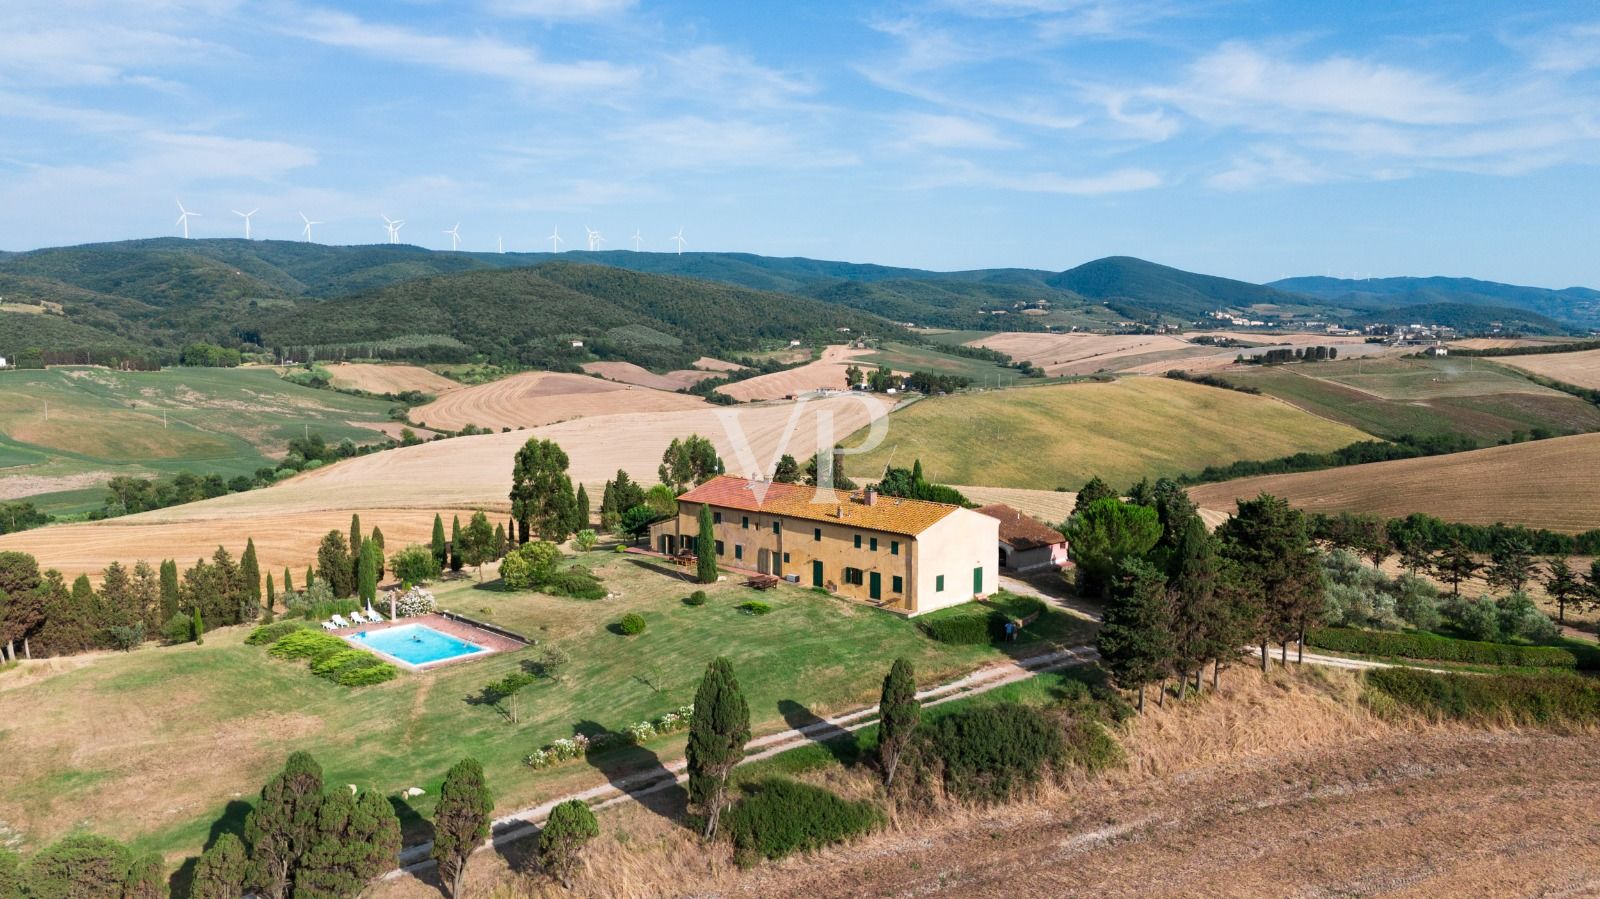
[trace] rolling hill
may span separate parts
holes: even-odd
[[[1128,317],[1141,319],[1152,316],[1177,316],[1190,319],[1199,318],[1211,311],[1224,308],[1243,309],[1258,305],[1305,305],[1308,298],[1269,287],[1214,276],[1197,274],[1130,257],[1118,256],[1092,261],[1047,279],[1048,285],[1088,298],[1104,301]]]
[[[1358,280],[1323,277],[1296,277],[1273,282],[1267,286],[1348,306],[1373,310],[1444,303],[1521,309],[1586,327],[1600,327],[1600,291],[1582,287],[1573,287],[1556,290],[1463,278],[1439,277],[1400,277]]]
[[[1350,321],[1353,325],[1426,323],[1446,326],[1465,332],[1507,331],[1528,334],[1563,334],[1570,330],[1569,326],[1548,316],[1525,309],[1506,306],[1478,305],[1462,302],[1435,302],[1401,306],[1367,313],[1355,317]]]

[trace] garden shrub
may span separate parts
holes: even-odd
[[[1578,665],[1577,656],[1563,647],[1533,646],[1455,639],[1431,634],[1379,632],[1344,628],[1326,628],[1310,632],[1307,637],[1308,645],[1335,651],[1380,656],[1486,665],[1529,667],[1572,668]]]
[[[586,569],[579,566],[574,567],[553,573],[538,589],[549,595],[588,600],[596,600],[605,598],[607,591],[602,581]]]
[[[434,612],[437,606],[434,596],[430,592],[414,585],[402,594],[394,598],[394,614],[398,617],[413,617]]]
[[[864,801],[848,801],[823,788],[781,778],[769,778],[749,787],[753,793],[735,802],[723,815],[722,822],[734,845],[736,861],[748,865],[763,857],[775,860],[796,852],[814,850],[864,834],[882,825],[885,816],[874,804]]]
[[[291,619],[286,619],[256,627],[246,638],[245,643],[249,645],[266,645],[271,644],[290,633],[309,628],[309,624],[303,620]]]
[[[378,660],[370,653],[356,648],[347,648],[338,652],[329,654],[311,663],[311,672],[318,676],[336,680],[338,672],[345,667],[365,667]]]
[[[771,604],[758,600],[750,600],[739,604],[736,608],[740,611],[752,615],[764,615],[769,613],[772,609]]]
[[[554,543],[547,541],[530,541],[507,554],[501,561],[500,574],[505,587],[515,590],[531,589],[546,583],[554,573],[562,557],[561,551]]]
[[[271,645],[268,652],[275,657],[283,659],[309,659],[319,654],[351,648],[349,644],[338,637],[323,631],[310,629],[302,629],[285,635]]]
[[[621,618],[617,626],[619,631],[625,635],[636,635],[642,633],[646,628],[646,621],[642,616],[636,613],[628,613]]]
[[[1449,623],[1469,639],[1488,642],[1496,640],[1500,635],[1498,611],[1494,603],[1487,599],[1476,599],[1465,597],[1454,597],[1444,605],[1441,610]]]
[[[25,878],[29,899],[78,899],[82,897],[119,897],[123,895],[134,858],[128,847],[112,839],[85,833],[77,832],[40,851],[29,861]]]
[[[1075,717],[1067,724],[1065,738],[1066,752],[1063,760],[1068,764],[1094,773],[1122,763],[1124,756],[1121,746],[1099,721],[1092,716],[1084,717]]]
[[[164,641],[173,644],[188,642],[194,639],[192,620],[189,615],[179,612],[170,617],[161,627],[161,636]]]
[[[1371,703],[1381,709],[1390,703],[1435,719],[1448,719],[1506,725],[1592,724],[1600,720],[1600,686],[1586,678],[1569,674],[1505,674],[1499,675],[1445,674],[1398,667],[1367,671],[1366,684],[1386,701]]]
[[[376,663],[364,667],[340,670],[336,682],[342,686],[350,687],[371,685],[386,682],[398,676],[398,669],[393,665],[373,658]]]
[[[697,607],[705,605],[708,600],[707,594],[702,590],[696,590],[683,600],[685,605]]]
[[[946,793],[958,799],[993,803],[1007,800],[1024,787],[1036,783],[1069,760],[1060,726],[1047,713],[1012,702],[961,710],[923,723],[912,745],[916,748],[916,763],[941,782]]]
[[[419,584],[436,580],[442,575],[442,568],[429,546],[409,545],[396,552],[388,561],[388,566],[395,578],[406,584]]]

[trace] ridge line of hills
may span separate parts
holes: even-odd
[[[695,355],[753,350],[761,340],[821,338],[842,328],[881,334],[899,332],[901,323],[972,330],[1040,330],[1048,326],[1112,327],[1121,322],[1195,322],[1220,309],[1266,318],[1324,318],[1349,324],[1426,322],[1475,331],[1561,333],[1600,328],[1600,291],[1580,287],[1552,290],[1459,278],[1287,279],[1263,285],[1194,273],[1126,256],[1105,257],[1061,272],[1014,268],[948,272],[745,253],[642,253],[619,250],[557,254],[448,252],[406,245],[332,246],[286,241],[157,238],[0,254],[0,297],[12,311],[22,305],[53,304],[44,315],[9,311],[0,320],[0,355],[35,346],[56,353],[171,355],[193,340],[266,346],[365,345],[407,358],[443,361],[477,354],[563,368],[592,357],[625,359],[650,367],[678,366]],[[568,338],[584,340],[583,352],[573,353]]]

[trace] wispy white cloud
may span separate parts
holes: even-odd
[[[818,88],[814,81],[802,75],[786,72],[761,64],[750,56],[716,44],[699,44],[680,51],[670,50],[663,55],[660,65],[666,84],[663,90],[675,97],[693,97],[714,107],[771,109],[789,104],[815,94]]]
[[[383,59],[492,77],[523,87],[560,89],[619,87],[633,83],[638,77],[637,69],[603,60],[561,62],[547,61],[536,48],[480,34],[467,37],[423,31],[365,20],[344,12],[313,8],[293,17],[286,30],[302,38],[322,44],[354,50]]]
[[[1600,21],[1568,25],[1536,34],[1511,39],[1511,43],[1528,55],[1537,68],[1557,73],[1570,74],[1600,67]]]
[[[614,132],[603,142],[608,146],[620,150],[630,158],[632,170],[643,169],[715,170],[737,168],[826,168],[852,165],[858,162],[856,155],[803,139],[800,133],[786,126],[735,119],[713,120],[693,115],[636,124]]]
[[[966,160],[945,160],[938,170],[917,179],[917,186],[925,188],[954,186],[991,188],[1017,192],[1094,196],[1147,190],[1161,186],[1163,182],[1161,175],[1147,168],[1127,167],[1093,174],[1075,175],[1048,171],[1002,172],[983,167]]]
[[[636,0],[485,0],[484,8],[492,14],[510,17],[525,17],[551,21],[579,21],[601,19],[616,16],[631,10],[637,6]]]
[[[915,148],[968,149],[1004,149],[1020,146],[1017,142],[1002,136],[994,127],[986,123],[962,116],[912,113],[895,117],[892,121],[898,146]]]

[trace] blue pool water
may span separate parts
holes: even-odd
[[[360,632],[348,638],[357,645],[372,649],[413,665],[420,666],[487,651],[483,647],[451,636],[423,625],[412,624],[377,630]]]

